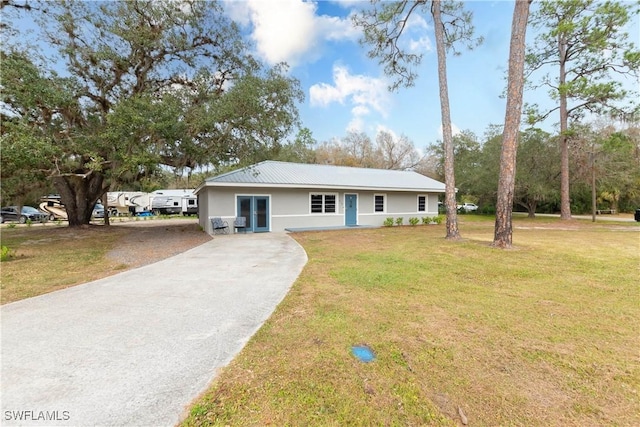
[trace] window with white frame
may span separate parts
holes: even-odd
[[[311,213],[336,213],[336,202],[337,198],[336,194],[310,194],[310,209]]]
[[[385,212],[386,210],[386,204],[385,200],[386,198],[384,194],[375,194],[374,197],[374,212]]]
[[[418,197],[418,212],[426,212],[427,199],[426,196],[420,195]]]

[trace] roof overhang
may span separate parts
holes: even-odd
[[[369,191],[392,192],[408,192],[441,193],[445,192],[445,188],[417,188],[395,187],[378,187],[356,186],[340,185],[342,186],[305,184],[284,184],[262,183],[245,183],[223,182],[204,182],[193,192],[197,195],[203,188],[268,188],[291,189],[313,189],[318,190],[349,191]]]

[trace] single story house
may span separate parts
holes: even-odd
[[[212,234],[211,218],[220,217],[233,229],[233,222],[236,217],[246,217],[247,231],[259,232],[282,231],[291,229],[351,226],[382,226],[385,219],[403,217],[406,225],[410,217],[436,216],[438,212],[438,195],[445,192],[445,184],[412,171],[385,170],[316,164],[304,164],[273,161],[265,161],[254,165],[206,179],[195,191],[198,198],[200,224],[206,232]]]

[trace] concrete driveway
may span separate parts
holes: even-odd
[[[76,426],[172,426],[181,420],[189,403],[202,392],[216,375],[242,348],[284,297],[307,261],[305,251],[284,232],[222,236],[184,253],[166,260],[83,285],[6,305],[0,308],[2,354],[1,379],[1,425]]]

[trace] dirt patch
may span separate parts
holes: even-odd
[[[161,221],[133,222],[111,225],[115,228],[124,228],[128,230],[118,242],[115,248],[108,253],[107,257],[117,263],[123,268],[132,268],[156,262],[183,252],[207,242],[212,238],[200,229],[199,225],[192,220],[174,220],[165,222]]]
[[[41,227],[21,227],[2,231],[2,241],[12,252],[13,257],[2,263],[1,297],[0,303],[4,304],[92,281],[147,264],[153,263],[188,250],[209,241],[211,237],[201,230],[195,219],[173,219],[118,222],[109,227],[97,225],[75,228],[53,224]]]

